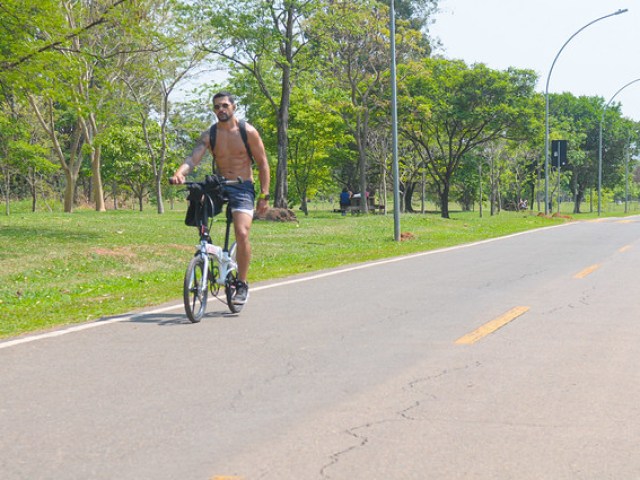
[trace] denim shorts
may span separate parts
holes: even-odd
[[[240,184],[225,185],[225,190],[229,200],[229,205],[232,212],[238,211],[246,213],[249,215],[253,216],[255,199],[255,190],[253,182],[249,181],[245,181]]]

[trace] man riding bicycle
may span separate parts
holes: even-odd
[[[264,214],[268,208],[270,179],[270,171],[262,139],[256,129],[246,122],[241,122],[235,117],[236,105],[234,97],[225,91],[214,95],[213,101],[214,111],[218,122],[209,129],[202,133],[192,152],[177,170],[171,179],[173,183],[181,184],[185,183],[185,176],[199,164],[207,151],[211,151],[217,173],[228,179],[242,178],[243,182],[237,185],[229,185],[225,187],[233,217],[233,221],[237,247],[238,279],[233,303],[240,305],[245,304],[249,296],[247,279],[251,255],[251,248],[249,234],[253,218],[255,199],[255,190],[253,178],[252,159],[257,165],[261,192],[258,196],[257,210],[259,214]]]

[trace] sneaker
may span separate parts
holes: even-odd
[[[236,285],[236,289],[235,294],[233,298],[233,303],[236,305],[244,305],[247,301],[249,297],[248,283],[244,282],[240,280],[237,280]]]

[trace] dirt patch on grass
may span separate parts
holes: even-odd
[[[407,241],[412,240],[416,238],[414,234],[410,232],[402,232],[400,236],[400,241]]]
[[[170,248],[181,251],[189,252],[193,252],[194,250],[194,246],[192,245],[169,244],[168,244],[167,247]]]
[[[566,219],[573,220],[573,217],[569,215],[563,215],[556,212],[551,216],[554,218],[561,218]]]
[[[131,259],[136,258],[136,254],[129,249],[129,247],[118,247],[113,249],[101,248],[95,248],[90,251],[97,255],[104,256],[124,258]]]
[[[279,208],[270,208],[262,215],[255,214],[253,219],[259,220],[263,220],[279,222],[299,222],[295,214],[291,209]]]

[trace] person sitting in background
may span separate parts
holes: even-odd
[[[350,206],[351,202],[351,193],[348,189],[347,187],[344,187],[340,195],[340,207],[342,215],[345,216],[347,208]]]

